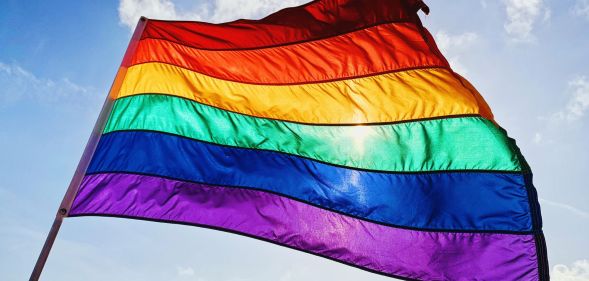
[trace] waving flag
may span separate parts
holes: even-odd
[[[411,280],[548,280],[547,265],[540,213],[530,170],[515,144],[496,123],[489,108],[475,88],[450,68],[416,13],[426,6],[419,0],[322,0],[283,10],[260,20],[243,20],[222,24],[142,19],[131,44],[105,108],[104,122],[99,122],[99,142],[91,147],[83,174],[64,211],[67,216],[113,216],[201,226],[240,234],[296,249],[384,275]]]

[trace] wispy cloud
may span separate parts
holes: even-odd
[[[103,254],[97,246],[93,244],[70,239],[60,236],[55,245],[51,255],[52,265],[54,268],[73,269],[77,272],[82,272],[91,276],[98,276],[102,270],[109,269],[116,273],[122,280],[139,280],[133,277],[138,275],[127,267],[121,265],[121,263]],[[46,229],[40,230],[30,228],[39,224],[31,221],[23,221],[22,218],[8,223],[3,222],[3,226],[0,230],[0,247],[3,251],[0,254],[0,260],[11,260],[10,264],[14,265],[29,264],[38,252],[46,237]],[[49,280],[77,280],[72,278],[72,272],[67,271],[60,274],[54,271],[49,271],[44,273],[45,277]],[[24,277],[28,273],[18,273]],[[15,278],[14,280],[19,280],[25,278]]]
[[[563,203],[553,201],[540,198],[539,200],[541,204],[543,204],[563,209],[568,211],[580,217],[587,219],[589,219],[589,212],[579,209],[571,205]]]
[[[78,100],[87,99],[90,92],[90,88],[81,86],[71,81],[67,78],[63,78],[58,80],[54,80],[46,78],[42,78],[25,69],[16,63],[9,64],[0,62],[0,84],[2,87],[0,90],[0,98],[1,106],[6,106],[24,99],[28,99],[35,102],[46,103],[52,103],[65,100]]]
[[[533,31],[539,21],[547,21],[550,17],[551,11],[545,4],[544,0],[504,0],[507,16],[507,21],[504,25],[504,27],[511,40],[518,42],[529,42],[535,39]]]
[[[257,18],[265,16],[278,10],[284,8],[300,5],[309,2],[306,0],[215,0],[214,8],[207,20],[214,22],[220,22],[242,18]]]
[[[462,63],[460,60],[460,54],[473,45],[477,41],[479,37],[477,33],[471,32],[467,32],[459,34],[448,34],[445,30],[441,30],[435,33],[435,38],[438,46],[442,52],[448,59],[449,62],[455,71],[462,74],[466,74],[468,71],[466,67]]]
[[[558,264],[554,266],[551,274],[552,280],[557,281],[589,281],[589,260],[576,260],[571,267],[562,264]]]
[[[534,143],[539,144],[543,142],[544,138],[543,134],[539,132],[537,132],[534,134],[533,141]]]
[[[299,5],[308,2],[307,0],[216,0],[206,3],[201,4],[192,9],[186,10],[178,9],[175,3],[171,0],[120,0],[118,9],[120,22],[127,27],[133,29],[141,15],[149,18],[175,20],[194,20],[214,22],[221,22],[233,20],[241,18],[258,18],[266,15],[283,8]]]
[[[567,90],[562,92],[568,96],[567,101],[560,106],[557,105],[555,110],[537,118],[545,125],[533,135],[532,140],[535,144],[542,145],[551,145],[555,143],[557,138],[567,134],[563,130],[575,128],[582,121],[589,110],[589,79],[585,76],[578,76],[567,82]]]
[[[579,76],[568,82],[569,91],[571,96],[570,97],[565,108],[552,115],[552,120],[557,120],[576,121],[582,118],[586,114],[589,109],[589,79],[585,76]]]
[[[588,20],[589,20],[589,0],[577,0],[577,1],[574,7],[573,8],[572,12],[574,15],[583,17]]]
[[[120,0],[118,10],[120,23],[132,29],[133,29],[141,16],[157,19],[176,20],[201,20],[201,14],[206,11],[178,11],[178,10],[173,2],[169,0]]]
[[[189,267],[177,266],[176,269],[178,276],[183,277],[190,277],[195,276],[195,270],[191,267]]]

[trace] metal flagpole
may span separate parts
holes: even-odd
[[[29,281],[38,281],[58,233],[64,218],[68,216],[69,211],[93,155],[100,139],[101,134],[112,109],[113,104],[126,74],[131,59],[134,54],[144,29],[148,21],[146,17],[141,17],[136,27],[132,37],[129,43],[120,67],[99,115],[76,170],[62,201],[59,208],[54,221],[30,277]]]

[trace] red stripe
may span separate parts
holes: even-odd
[[[237,51],[216,51],[197,49],[160,39],[143,39],[140,43],[131,64],[137,64],[149,62],[159,62],[168,63],[221,79],[247,83],[266,84],[290,84],[325,81],[357,77],[407,69],[430,67],[447,67],[446,62],[434,54],[424,40],[417,26],[411,23],[396,23],[377,26],[328,39],[278,47]]]
[[[159,21],[149,21],[142,38],[162,39],[204,49],[233,49],[258,48],[318,39],[332,36],[387,22],[398,22],[402,21],[417,23],[418,19],[416,13],[418,0],[318,0],[302,6],[284,9],[260,20],[242,20],[221,24],[213,24],[201,22]]]

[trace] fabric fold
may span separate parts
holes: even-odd
[[[448,69],[430,69],[412,70],[331,82],[295,85],[255,85],[222,80],[171,65],[159,63],[146,63],[129,67],[117,98],[143,94],[164,94],[182,97],[226,110],[253,116],[303,123],[335,124],[342,123],[354,124],[391,122],[465,114],[479,114],[492,121],[492,115],[483,108],[485,104],[478,100],[474,92],[469,88]]]
[[[86,176],[71,212],[71,216],[90,215],[101,215],[127,217],[205,226],[253,237],[318,255],[387,275],[422,280],[518,280],[527,281],[538,280],[534,237],[530,235],[430,232],[423,232],[393,228],[351,218],[278,196],[257,191],[219,187],[137,175],[106,174]]]
[[[96,127],[101,139],[93,138],[80,167],[88,167],[70,210],[65,209],[68,216],[112,216],[200,226],[240,234],[327,258],[368,271],[409,280],[455,280],[548,281],[548,265],[538,201],[530,169],[512,138],[496,123],[490,108],[476,88],[452,69],[416,13],[425,6],[421,0],[316,0],[302,6],[284,9],[259,20],[240,20],[219,24],[141,19],[143,24],[125,56],[108,101]]]
[[[373,27],[321,40],[312,41],[299,44],[252,50],[203,50],[160,39],[147,38],[140,41],[131,65],[153,62],[167,63],[220,79],[251,84],[294,84],[320,82],[345,79],[417,68],[448,67],[446,62],[433,53],[423,38],[416,23],[392,23]]]
[[[491,121],[475,116],[427,120],[384,125],[337,125],[321,126],[301,124],[248,116],[229,112],[181,98],[163,95],[138,95],[120,99],[115,102],[111,116],[104,129],[104,133],[119,131],[140,130],[163,132],[212,143],[237,147],[276,151],[304,157],[327,163],[361,169],[397,172],[416,172],[458,170],[474,170],[514,172],[521,171],[513,143]]]
[[[214,145],[154,132],[116,132],[103,136],[88,170],[90,174],[116,172],[152,175],[209,184],[257,189],[280,194],[330,209],[380,222],[401,226],[424,229],[439,229],[531,232],[531,221],[523,175],[516,173],[480,173],[462,172],[452,173],[444,172],[438,173],[396,174],[361,171],[328,165],[298,157],[274,152],[234,148]]]

